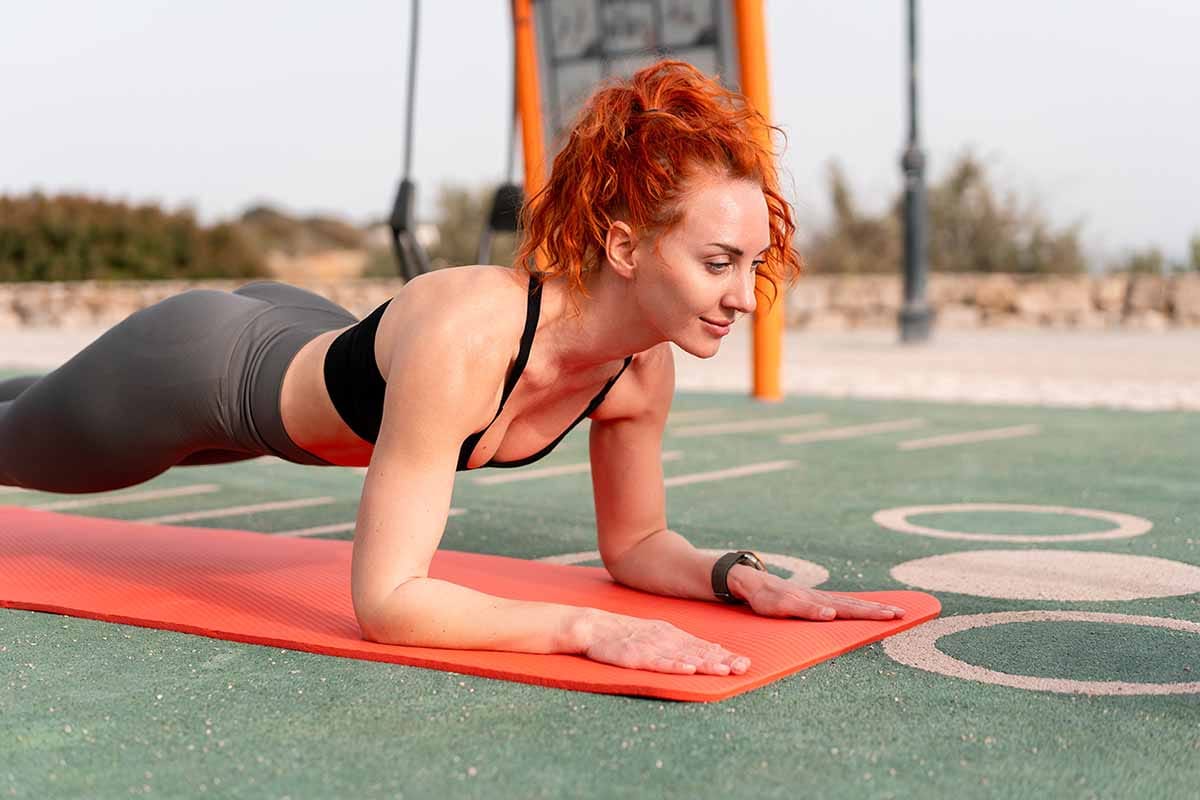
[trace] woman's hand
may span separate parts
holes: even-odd
[[[901,608],[807,588],[769,573],[759,572],[752,586],[747,587],[743,598],[758,615],[774,617],[798,617],[811,620],[858,619],[888,620],[902,617],[905,612]]]
[[[745,673],[750,665],[749,658],[731,653],[719,645],[700,639],[667,622],[605,612],[598,612],[588,618],[581,654],[594,661],[629,668],[676,674],[699,674],[724,675]]]

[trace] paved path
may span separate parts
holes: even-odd
[[[916,346],[900,345],[895,331],[863,331],[840,333],[790,331],[785,336],[783,386],[786,393],[857,397],[1160,410],[1200,410],[1200,330],[1174,330],[1166,332],[1007,331],[985,330],[936,332],[930,342]],[[751,384],[751,343],[749,326],[726,337],[718,355],[705,361],[680,353],[676,359],[677,384],[680,388],[749,391]]]
[[[1088,407],[1200,411],[1200,328],[1157,333],[1113,331],[983,331],[940,331],[924,346],[900,346],[893,331],[820,332],[788,331],[784,348],[784,389],[788,394]],[[677,387],[689,390],[750,391],[751,347],[749,326],[740,322],[712,359],[699,359],[677,350]],[[61,363],[98,336],[103,329],[31,329],[0,333],[0,368],[48,369]]]

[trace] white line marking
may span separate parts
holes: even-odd
[[[317,497],[222,508],[180,513],[139,519],[133,521],[147,523],[166,523],[240,515],[266,511],[283,510],[329,504],[337,501],[332,497]]]
[[[827,421],[827,414],[808,414],[805,415],[767,419],[760,419],[689,426],[677,428],[671,431],[672,436],[685,437],[776,430],[802,425],[819,423]]]
[[[0,495],[5,494],[10,494],[25,493],[33,491],[22,487],[10,486],[2,486],[0,489]]]
[[[336,523],[306,528],[277,532],[271,535],[302,537],[330,533],[347,532],[355,530],[357,522],[352,521],[348,522]],[[456,516],[465,513],[464,509],[450,508],[448,516]]]
[[[341,532],[352,531],[356,528],[356,523],[352,521],[348,522],[338,523],[278,532],[272,535],[298,537]]]
[[[494,485],[573,474],[585,473],[590,471],[590,462],[579,463],[512,472],[505,474],[494,474],[475,478],[474,482],[479,485]],[[669,451],[662,454],[662,461],[674,461],[682,457],[682,453],[678,451]]]
[[[668,414],[667,422],[671,424],[676,424],[701,419],[709,419],[716,416],[721,416],[725,413],[725,409],[717,408],[701,409],[696,410],[672,412]]]
[[[36,510],[57,511],[128,503],[147,502],[162,499],[211,493],[220,490],[220,486],[213,484],[200,484],[160,490],[150,490],[78,499],[57,501],[30,507]]]
[[[742,477],[792,468],[796,466],[797,462],[789,460],[751,464],[724,470],[676,476],[664,480],[664,487],[669,487],[721,480],[728,478]]]
[[[910,450],[923,449],[977,442],[1021,437],[1035,435],[1041,432],[1040,426],[1035,424],[993,429],[987,429],[905,441],[898,444],[898,450]]]
[[[584,473],[590,471],[590,462],[585,462],[551,467],[546,467],[518,472],[512,472],[501,474],[495,474],[474,478],[473,482],[478,485],[494,485],[573,474]]]
[[[791,444],[848,439],[880,433],[885,433],[910,429],[923,426],[926,422],[922,419],[908,419],[821,430],[805,433],[785,435],[779,438],[780,443]]]

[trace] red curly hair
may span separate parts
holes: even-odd
[[[781,134],[739,94],[730,91],[686,62],[665,60],[638,71],[628,80],[611,81],[595,92],[582,109],[552,165],[550,179],[521,209],[523,237],[513,262],[517,268],[544,279],[566,275],[569,297],[587,296],[583,275],[601,264],[608,228],[619,218],[642,230],[666,230],[683,220],[684,198],[690,178],[706,175],[752,180],[762,186],[770,221],[770,245],[760,277],[770,282],[773,291],[772,304],[778,295],[780,278],[790,285],[800,276],[804,264],[792,244],[795,229],[791,209],[779,191],[774,155],[765,144],[771,131]]]

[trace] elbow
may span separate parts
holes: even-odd
[[[605,569],[614,580],[620,581],[619,577],[621,570],[620,564],[621,562],[620,557],[622,554],[610,554],[607,556],[602,555],[601,560]]]
[[[384,644],[388,643],[381,624],[381,615],[376,612],[355,607],[355,617],[363,640]]]
[[[602,562],[605,568],[613,578],[621,582],[619,574],[626,571],[622,567],[622,562],[642,545],[666,529],[659,528],[647,533],[634,537],[602,537],[598,548]],[[616,538],[616,542],[611,541]]]
[[[611,578],[618,584],[631,588],[640,590],[639,576],[643,570],[644,564],[639,565],[636,559],[628,559],[614,558],[610,560],[604,560],[604,567]]]
[[[353,605],[356,621],[365,640],[383,644],[403,644],[397,632],[402,626],[402,613],[406,606],[403,589],[417,578],[413,577],[404,580],[383,596],[369,597],[361,597],[355,593]]]
[[[377,615],[371,615],[360,613],[356,613],[356,620],[360,630],[361,638],[367,641],[383,644],[393,644],[386,635]]]
[[[602,562],[605,569],[611,578],[619,584],[628,585],[626,580],[622,579],[625,572],[622,568],[620,557],[614,554],[607,557],[602,557]]]

